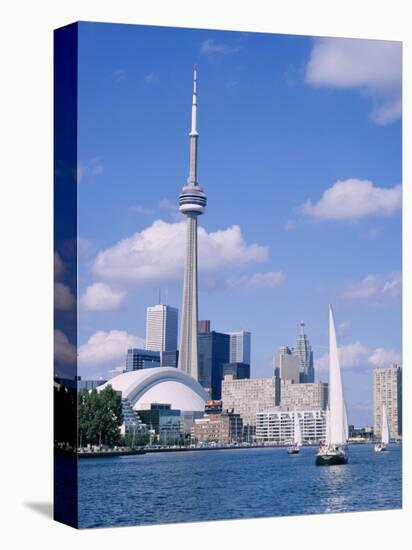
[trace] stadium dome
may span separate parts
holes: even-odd
[[[168,367],[156,367],[126,372],[116,376],[97,388],[99,392],[110,384],[115,391],[121,392],[122,398],[128,399],[135,410],[143,409],[154,403],[170,404],[172,409],[179,409],[183,411],[204,411],[205,405],[208,395],[199,383],[191,376],[179,369]]]

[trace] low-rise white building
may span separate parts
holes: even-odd
[[[294,441],[294,411],[285,411],[278,409],[256,413],[256,439],[265,442],[270,442],[284,444],[288,444]],[[317,443],[325,439],[326,423],[326,411],[320,410],[296,411],[299,419],[303,443]]]

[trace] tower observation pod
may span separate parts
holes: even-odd
[[[197,129],[197,71],[195,65],[194,70],[191,128],[189,135],[190,147],[189,177],[179,196],[179,211],[187,217],[185,259],[183,291],[180,344],[178,367],[198,380],[198,267],[197,220],[198,216],[204,213],[207,202],[206,196],[199,184],[197,178],[197,161],[198,139],[199,135]]]

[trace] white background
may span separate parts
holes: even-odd
[[[1,387],[1,498],[0,535],[5,548],[114,548],[121,546],[160,548],[252,548],[284,546],[288,548],[405,548],[410,508],[410,449],[409,438],[404,444],[404,511],[282,518],[80,531],[52,522],[49,514],[33,509],[33,504],[44,511],[51,510],[52,486],[52,303],[52,29],[77,20],[139,23],[239,30],[404,40],[404,248],[404,357],[405,429],[409,429],[409,396],[410,328],[411,294],[408,288],[411,273],[410,234],[411,190],[411,26],[407,0],[322,1],[318,0],[275,2],[253,2],[181,0],[141,2],[123,0],[13,1],[2,8],[0,83],[0,127],[1,131],[0,196],[0,297]]]

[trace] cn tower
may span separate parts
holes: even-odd
[[[191,130],[189,134],[190,142],[190,154],[189,175],[186,186],[184,186],[179,197],[179,210],[187,217],[185,260],[181,324],[179,360],[178,367],[198,380],[198,249],[197,238],[198,234],[197,219],[199,215],[203,214],[207,201],[206,196],[199,184],[197,178],[197,149],[198,145],[197,118],[197,74],[195,65],[194,72]]]

